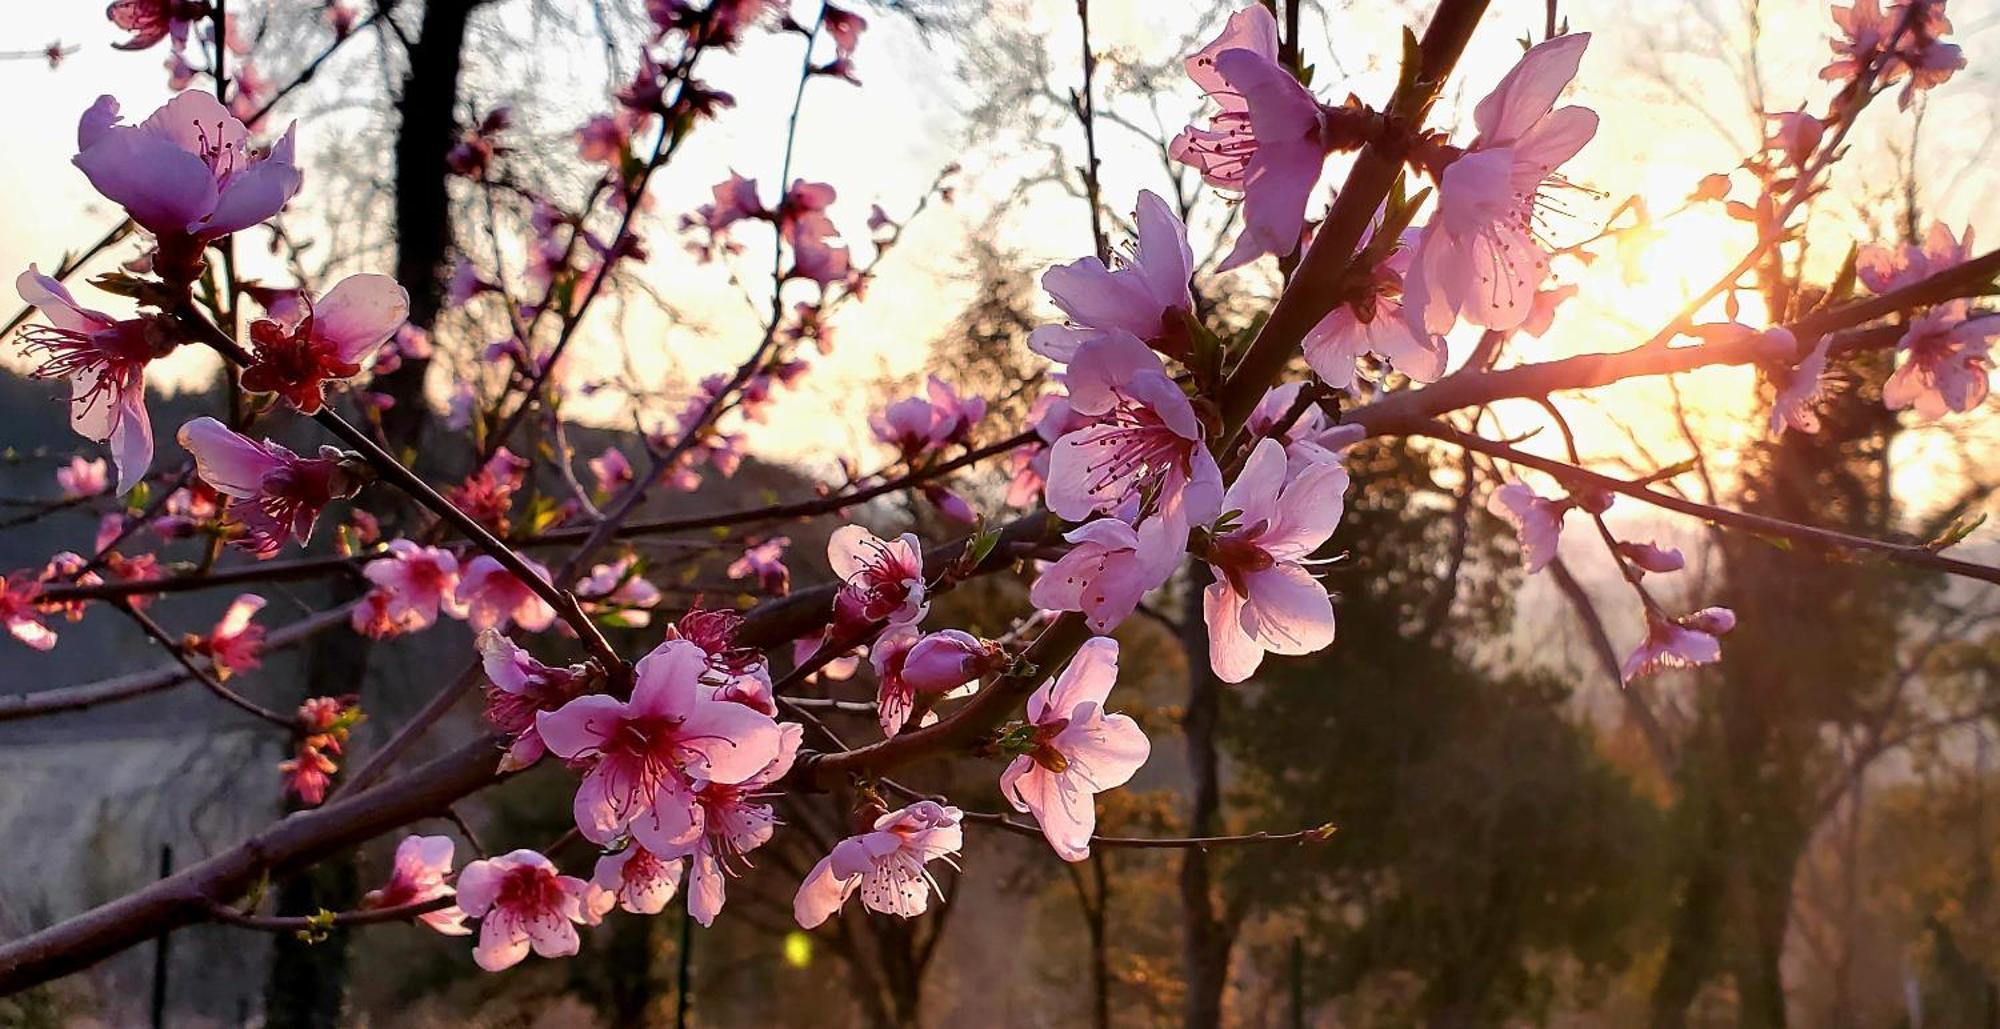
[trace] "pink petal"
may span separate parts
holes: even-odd
[[[385,341],[408,319],[409,295],[392,277],[376,274],[363,274],[346,277],[325,294],[313,308],[315,334],[335,344],[336,350],[344,361],[355,362]]]
[[[1530,49],[1489,95],[1481,100],[1475,110],[1475,121],[1480,133],[1480,142],[1489,146],[1509,145],[1550,111],[1558,97],[1576,75],[1583,53],[1590,40],[1590,33],[1576,33],[1549,40]]]

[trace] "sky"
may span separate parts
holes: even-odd
[[[805,101],[793,164],[795,176],[832,183],[841,195],[832,213],[866,260],[866,212],[878,202],[895,218],[907,213],[944,165],[966,163],[955,204],[930,207],[886,260],[867,301],[839,314],[840,347],[775,414],[755,448],[766,456],[820,465],[869,446],[864,419],[881,383],[928,372],[928,348],[970,294],[961,262],[973,233],[991,232],[1035,267],[1076,258],[1091,248],[1083,204],[1046,183],[1013,198],[1021,178],[1044,171],[1048,138],[975,140],[964,117],[980,98],[956,73],[962,53],[951,38],[920,35],[904,18],[875,12],[855,58],[864,86],[815,79]],[[1573,0],[1561,6],[1572,29],[1596,33],[1569,101],[1598,109],[1602,130],[1568,170],[1579,185],[1572,217],[1547,227],[1556,242],[1587,236],[1616,202],[1636,193],[1654,213],[1670,211],[1705,173],[1730,168],[1752,139],[1733,59],[1750,35],[1745,9],[1730,0],[1685,5]],[[678,307],[676,320],[639,298],[592,314],[573,379],[619,376],[627,360],[645,382],[669,388],[733,366],[760,335],[763,254],[753,245],[740,263],[700,265],[683,253],[674,222],[732,170],[756,178],[773,201],[799,56],[798,37],[771,34],[703,64],[703,76],[738,99],[656,180],[657,211],[641,226],[654,257],[643,277]],[[33,100],[10,111],[10,152],[0,177],[0,270],[54,264],[65,250],[91,242],[116,216],[70,165],[76,116],[100,93],[113,93],[136,118],[166,98],[163,48],[136,54],[110,49],[114,34],[94,5],[26,5],[9,16],[9,45],[32,49],[56,38],[81,48],[54,72],[39,60],[0,61],[0,90]],[[1745,229],[1709,208],[1661,222],[1653,242],[1587,267],[1560,261],[1557,273],[1585,287],[1548,338],[1520,341],[1518,353],[1536,360],[1618,348],[1642,338],[1748,243]],[[1982,69],[2000,45],[2000,15],[1959,4],[1957,36],[1973,66],[1925,100],[1919,195],[1932,214],[1998,240],[1995,162],[1982,162],[2000,91]],[[1212,33],[1220,7],[1176,0],[1099,0],[1091,5],[1101,108],[1143,121],[1150,113],[1107,87],[1123,68],[1165,61]],[[1350,91],[1379,102],[1392,82],[1400,26],[1423,24],[1429,4],[1328,4],[1324,28],[1306,33],[1317,93],[1331,101]],[[1817,79],[1831,25],[1824,5],[1777,0],[1759,6],[1759,54],[1769,111],[1823,104],[1830,89]],[[606,79],[602,52],[581,44],[539,51],[532,82],[508,81],[513,68],[473,70],[474,91],[532,90],[539,145],[566,146],[562,132],[602,107]],[[1815,223],[1815,266],[1837,264],[1850,239],[1875,233],[1852,209],[1893,177],[1889,144],[1907,145],[1912,118],[1885,104],[1865,116],[1854,158],[1837,170],[1828,216]],[[1452,125],[1519,57],[1521,36],[1541,30],[1542,0],[1498,0],[1480,29],[1438,111]],[[1749,372],[1735,369],[1693,377],[1700,428],[1722,454],[1760,428]],[[1100,128],[1107,205],[1128,212],[1140,188],[1164,189],[1165,173],[1148,143],[1111,124]],[[1061,76],[1075,70],[1079,43],[1070,0],[1018,0],[991,5],[988,17],[1016,20]],[[1632,414],[1664,399],[1656,384],[1614,393],[1615,417],[1585,405],[1577,417],[1592,448],[1611,455],[1668,430],[1657,417]],[[346,75],[333,68],[280,114],[342,120],[369,95],[366,44],[350,44]],[[355,157],[330,150],[348,137],[306,121],[298,133],[309,174],[293,213],[306,226],[329,215],[326,190],[314,193],[313,164]],[[215,366],[206,354],[187,353],[154,373],[160,388],[205,381]],[[1197,90],[1176,75],[1158,104],[1169,132],[1200,108]],[[1071,163],[1080,160],[1081,134],[1070,121],[1049,130]],[[510,32],[535,33],[521,2],[496,5]],[[572,407],[585,418],[619,418],[609,401]],[[1250,272],[1224,286],[1265,291],[1269,282]],[[1321,204],[1340,174],[1332,167],[1321,189]],[[989,227],[986,216],[1005,201],[1009,212]]]

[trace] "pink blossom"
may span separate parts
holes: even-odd
[[[1777,374],[1780,384],[1775,396],[1769,422],[1772,435],[1782,435],[1787,427],[1808,433],[1817,433],[1820,423],[1814,407],[1824,393],[1824,381],[1831,337],[1822,337],[1795,367]],[[1790,332],[1782,328],[1773,328],[1765,336],[1781,341],[1790,352],[1796,353],[1797,342]]]
[[[1150,752],[1149,740],[1135,721],[1123,714],[1106,714],[1102,708],[1117,678],[1119,649],[1115,639],[1099,636],[1086,641],[1060,675],[1037,689],[1027,702],[1029,732],[1022,744],[1025,751],[1014,758],[999,780],[1002,793],[1018,811],[1031,812],[1059,857],[1070,862],[1085,860],[1096,825],[1094,795],[1124,785],[1146,761]]]
[[[489,686],[485,692],[487,721],[512,739],[500,766],[504,772],[533,766],[546,752],[536,721],[539,713],[555,711],[598,686],[599,678],[590,666],[581,664],[558,667],[543,665],[497,630],[488,629],[478,634],[476,645]]]
[[[915,711],[921,697],[926,707],[937,698],[997,668],[1004,657],[998,646],[958,630],[945,630],[924,635],[912,624],[897,624],[882,633],[871,646],[868,654],[878,680],[877,703],[879,725],[887,738],[898,734]]]
[[[1108,633],[1134,612],[1144,594],[1164,584],[1178,566],[1185,547],[1164,520],[1156,518],[1142,522],[1137,529],[1115,518],[1098,518],[1069,531],[1064,537],[1073,547],[1041,572],[1029,591],[1029,601],[1042,610],[1081,611],[1093,633]]]
[[[1418,329],[1405,315],[1401,299],[1403,277],[1409,266],[1409,249],[1401,244],[1363,281],[1353,285],[1347,299],[1324,316],[1304,337],[1303,348],[1307,363],[1330,388],[1354,389],[1357,368],[1363,355],[1372,355],[1419,383],[1435,382],[1443,373],[1448,353],[1441,336]]]
[[[295,756],[278,765],[288,790],[307,806],[316,806],[323,801],[332,776],[338,769],[332,755],[341,755],[351,727],[363,719],[354,696],[338,697],[319,696],[310,698],[301,703],[296,715],[299,727],[295,742]]]
[[[935,375],[927,377],[926,393],[934,414],[932,430],[934,439],[940,444],[952,443],[963,444],[969,443],[973,430],[984,417],[987,407],[986,399],[977,395],[965,396]]]
[[[1647,636],[1640,646],[1626,660],[1622,669],[1622,678],[1626,683],[1664,668],[1689,668],[1718,661],[1721,655],[1718,637],[1729,632],[1735,626],[1735,616],[1729,608],[1711,607],[1672,620],[1649,608],[1647,615]]]
[[[517,964],[531,950],[546,959],[576,954],[580,941],[572,923],[587,923],[584,903],[589,886],[582,880],[561,874],[549,859],[533,850],[521,849],[499,857],[470,862],[458,876],[457,897],[465,914],[482,920],[479,943],[474,950],[475,962],[483,969],[495,973]]]
[[[1269,437],[1259,442],[1222,503],[1226,510],[1236,512],[1233,520],[1213,533],[1204,556],[1214,576],[1203,595],[1212,669],[1224,682],[1242,682],[1257,670],[1266,652],[1290,655],[1312,654],[1333,642],[1336,627],[1330,597],[1305,567],[1308,557],[1331,536],[1342,514],[1349,475],[1337,462],[1312,463],[1287,482],[1288,459],[1283,446]]]
[[[1794,168],[1802,169],[1818,148],[1826,125],[1817,117],[1800,110],[1765,116],[1772,124],[1770,134],[1766,140],[1766,147],[1777,152]]]
[[[895,448],[903,459],[908,460],[921,455],[933,445],[933,426],[935,422],[935,412],[931,404],[922,398],[910,397],[891,404],[882,411],[869,414],[869,422],[871,429],[878,440]]]
[[[229,515],[246,530],[238,545],[261,558],[276,554],[289,536],[305,544],[323,507],[334,499],[350,496],[362,485],[358,471],[347,455],[331,447],[323,447],[318,458],[303,458],[277,443],[250,439],[234,432],[215,419],[203,416],[184,424],[177,436],[181,445],[195,459],[198,476],[219,493],[234,498]]]
[[[710,926],[725,904],[727,877],[741,873],[737,869],[748,864],[745,856],[770,840],[779,822],[770,803],[770,788],[790,772],[803,736],[803,727],[792,722],[779,725],[781,733],[777,757],[751,777],[735,784],[702,781],[695,783],[695,799],[701,810],[701,832],[687,848],[691,871],[688,898],[688,913],[704,926]]]
[[[266,630],[251,621],[267,602],[259,595],[246,593],[236,597],[208,636],[191,638],[184,645],[189,652],[208,656],[217,679],[226,680],[233,674],[260,668]]]
[[[1898,104],[1907,110],[1917,91],[1927,90],[1948,80],[1967,63],[1961,49],[1940,39],[1953,28],[1944,10],[1945,0],[1899,0],[1884,11],[1877,0],[1859,0],[1847,6],[1832,6],[1831,13],[1842,34],[1831,42],[1834,60],[1820,70],[1821,79],[1853,81],[1879,59],[1879,83],[1886,85],[1909,78]],[[1894,52],[1884,53],[1892,40],[1896,43]]]
[[[1644,572],[1660,574],[1678,571],[1686,565],[1683,554],[1677,548],[1664,548],[1650,542],[1643,543],[1620,541],[1617,545],[1617,551],[1621,557]]]
[[[406,322],[409,311],[409,294],[388,275],[364,274],[346,277],[315,302],[307,302],[296,319],[257,320],[251,326],[253,361],[243,372],[242,385],[248,391],[278,393],[303,413],[311,414],[321,409],[325,381],[349,379],[359,374],[368,355],[387,340]]]
[[[1222,487],[1220,470],[1203,442],[1204,431],[1185,393],[1166,372],[1157,355],[1130,333],[1116,330],[1079,348],[1066,376],[1069,409],[1086,419],[1084,425],[1055,441],[1045,495],[1050,509],[1067,520],[1082,521],[1094,512],[1118,512],[1147,493],[1158,498],[1160,514],[1181,527],[1212,519],[1220,510]]]
[[[80,456],[71,457],[68,464],[58,469],[54,475],[64,499],[80,499],[105,493],[109,486],[106,461],[99,459],[86,459]]]
[[[475,631],[503,628],[511,624],[530,632],[544,631],[556,620],[556,612],[543,598],[490,555],[479,555],[463,566],[456,596],[459,605],[465,609],[468,625]],[[546,567],[523,557],[523,562],[546,582],[548,575]]]
[[[2000,314],[1972,318],[1968,301],[1961,299],[1936,306],[1911,323],[1896,346],[1904,360],[1883,386],[1883,400],[1890,411],[1914,407],[1919,417],[1932,421],[1949,412],[1965,413],[1980,405],[1986,399],[1993,362],[1990,352],[1991,339],[2000,335]]]
[[[613,895],[619,907],[631,913],[646,915],[660,914],[678,892],[685,872],[686,862],[678,859],[665,859],[635,843],[618,852],[599,857],[590,884]]]
[[[469,516],[498,534],[505,534],[514,494],[523,486],[530,463],[502,446],[497,449],[479,469],[447,493],[447,498]]]
[[[71,386],[71,427],[81,436],[108,445],[119,472],[117,494],[124,495],[144,477],[153,455],[152,429],[146,408],[144,373],[147,363],[173,347],[144,319],[115,320],[99,312],[79,306],[62,283],[43,275],[33,265],[16,279],[17,290],[24,301],[39,308],[49,324],[23,330],[22,353],[41,362],[31,374],[34,378],[68,378]]]
[[[179,254],[177,239],[214,240],[274,217],[299,189],[303,177],[294,163],[294,131],[291,127],[267,152],[251,147],[246,127],[207,92],[182,92],[137,126],[120,123],[118,101],[103,95],[82,117],[78,131],[79,152],[74,161],[100,193],[125,208],[133,220],[159,237],[163,248],[175,248],[178,259],[198,259],[198,253]]]
[[[1863,244],[1856,253],[1856,272],[1860,281],[1875,293],[1881,294],[1915,284],[1963,263],[1972,255],[1973,229],[1968,225],[1962,239],[1955,238],[1950,228],[1940,222],[1933,222],[1921,244]]]
[[[1525,569],[1528,574],[1537,573],[1556,557],[1563,518],[1574,505],[1569,499],[1556,500],[1539,496],[1526,484],[1517,482],[1502,486],[1489,497],[1488,510],[1514,527],[1518,535]]]
[[[1132,253],[1114,270],[1093,256],[1049,268],[1041,279],[1043,287],[1068,320],[1066,324],[1040,326],[1029,337],[1030,350],[1064,363],[1072,360],[1079,346],[1112,330],[1125,331],[1168,354],[1187,355],[1185,319],[1193,309],[1189,282],[1194,266],[1184,224],[1161,197],[1150,191],[1141,191],[1135,216],[1139,232]]]
[[[850,58],[858,45],[859,38],[867,26],[867,21],[859,15],[830,4],[824,4],[822,10],[822,26],[835,43],[837,57],[843,59]]]
[[[932,860],[946,859],[960,851],[963,841],[961,810],[931,801],[921,801],[883,815],[874,822],[872,831],[844,839],[811,870],[794,898],[795,921],[805,929],[813,929],[837,912],[858,889],[867,908],[909,919],[927,910],[931,891],[939,888],[925,866]]]
[[[113,45],[116,49],[132,51],[147,49],[170,37],[172,49],[177,53],[184,49],[190,28],[196,21],[209,17],[210,8],[206,0],[113,0],[106,9],[106,17],[119,29],[132,33],[130,37]]]
[[[1440,179],[1437,210],[1419,236],[1405,288],[1412,313],[1430,333],[1449,331],[1458,317],[1501,332],[1519,327],[1530,314],[1535,293],[1548,272],[1549,259],[1535,233],[1543,189],[1564,184],[1554,170],[1575,155],[1595,134],[1598,118],[1594,111],[1578,106],[1553,109],[1558,96],[1574,76],[1590,36],[1582,33],[1557,37],[1531,49],[1474,111],[1480,134],[1469,150],[1446,167]]]
[[[382,909],[418,904],[456,895],[455,889],[445,881],[451,876],[455,846],[450,837],[410,835],[400,842],[395,852],[390,878],[383,886],[364,895],[361,902],[362,909]],[[457,936],[470,934],[471,930],[463,924],[467,914],[456,906],[450,906],[417,916],[417,920],[443,935]]]
[[[1244,193],[1244,231],[1217,270],[1225,272],[1266,254],[1287,255],[1297,248],[1303,231],[1305,207],[1329,150],[1327,124],[1319,103],[1278,61],[1275,19],[1261,4],[1234,13],[1220,36],[1185,61],[1188,73],[1221,108],[1205,130],[1188,127],[1170,143],[1169,156],[1197,169],[1211,185]]]
[[[609,114],[596,114],[575,132],[580,160],[616,166],[622,160],[631,142],[631,128],[629,117]]]
[[[598,494],[608,497],[620,493],[635,480],[635,470],[620,449],[609,445],[599,456],[588,460],[587,465],[595,480]]]
[[[370,561],[363,568],[363,574],[383,597],[383,615],[397,624],[402,632],[426,630],[437,622],[440,610],[454,618],[466,618],[466,609],[458,602],[459,563],[450,551],[420,545],[407,539],[396,539],[386,545],[387,556]]]
[[[859,525],[846,525],[834,531],[829,538],[828,557],[834,574],[844,582],[835,600],[835,635],[846,635],[883,620],[893,624],[917,624],[928,610],[921,549],[916,535],[907,533],[894,540],[881,540]]]
[[[760,589],[773,596],[783,596],[789,593],[790,579],[789,572],[783,561],[783,556],[791,542],[789,537],[777,536],[747,547],[739,557],[728,566],[725,573],[732,579],[751,577],[756,578]]]
[[[0,581],[0,622],[16,640],[36,650],[45,651],[53,649],[57,642],[57,635],[44,624],[38,601],[42,585],[30,576],[15,573]]]
[[[599,619],[608,625],[625,628],[638,628],[650,624],[651,616],[648,610],[658,604],[663,595],[658,588],[636,572],[637,557],[629,554],[613,562],[594,565],[589,576],[579,581],[573,591]]]
[[[693,794],[692,778],[734,785],[752,777],[778,756],[782,735],[773,719],[748,707],[705,696],[700,683],[708,668],[708,655],[686,640],[667,640],[636,665],[632,698],[626,702],[600,693],[579,697],[556,711],[536,716],[542,739],[551,752],[587,768],[573,804],[577,825],[586,838],[605,843],[627,830],[655,853],[670,853],[702,831],[701,812]]]

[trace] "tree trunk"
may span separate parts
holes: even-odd
[[[1192,788],[1188,833],[1197,836],[1214,834],[1219,816],[1219,772],[1216,740],[1220,721],[1220,684],[1210,667],[1201,593],[1209,578],[1206,564],[1194,563],[1181,618],[1181,641],[1188,664],[1189,692],[1182,723]],[[1232,929],[1218,910],[1213,888],[1210,855],[1200,847],[1183,850],[1179,881],[1183,912],[1185,1001],[1184,1022],[1189,1029],[1207,1029],[1221,1024],[1233,936]]]

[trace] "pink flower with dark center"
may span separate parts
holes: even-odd
[[[1962,239],[1955,238],[1950,228],[1940,222],[1933,222],[1921,244],[1863,244],[1856,253],[1856,272],[1860,281],[1875,293],[1881,294],[1914,284],[1963,263],[1972,256],[1973,230],[1968,224]]]
[[[665,859],[635,843],[618,852],[602,856],[597,861],[591,883],[596,888],[611,893],[619,907],[631,913],[647,915],[659,914],[678,892],[685,872],[686,862],[679,859]]]
[[[803,734],[803,727],[794,723],[783,723],[777,756],[765,767],[741,783],[732,784],[698,781],[694,784],[696,803],[700,806],[702,831],[687,848],[690,865],[688,913],[704,926],[711,926],[726,902],[726,879],[749,865],[747,855],[769,841],[779,823],[771,804],[771,787],[791,771]]]
[[[1305,334],[1303,349],[1308,365],[1333,389],[1354,389],[1360,359],[1369,354],[1415,381],[1425,383],[1436,381],[1443,373],[1448,355],[1443,337],[1419,329],[1405,315],[1401,301],[1403,277],[1409,269],[1411,233],[1406,233],[1404,242],[1363,280],[1353,285],[1348,300],[1336,306]]]
[[[280,394],[302,413],[311,414],[321,409],[325,381],[348,379],[360,374],[364,360],[408,319],[409,294],[389,276],[368,274],[344,278],[316,302],[306,302],[297,320],[258,320],[251,325],[253,362],[243,370],[242,385],[246,390]]]
[[[251,621],[267,602],[260,596],[248,593],[237,596],[207,637],[189,637],[183,648],[192,653],[208,656],[217,679],[226,681],[233,674],[260,668],[266,630]]]
[[[481,554],[463,566],[457,590],[457,601],[466,611],[465,619],[474,631],[504,628],[511,624],[530,632],[544,632],[556,619],[556,612],[531,586],[518,578],[491,556]],[[548,575],[546,567],[524,557],[523,562],[546,582]]]
[[[16,640],[36,650],[45,651],[53,649],[57,642],[57,635],[44,624],[38,599],[42,585],[31,576],[18,573],[0,580],[0,622]]]
[[[397,539],[386,545],[387,556],[370,561],[363,568],[363,574],[383,596],[383,613],[406,632],[427,629],[436,623],[441,611],[455,618],[464,618],[467,610],[458,602],[459,568],[457,559],[450,551],[420,545],[407,539]]]
[[[1305,566],[1311,554],[1331,536],[1343,512],[1348,473],[1336,462],[1313,463],[1288,480],[1288,459],[1283,445],[1268,437],[1259,442],[1223,501],[1224,510],[1237,512],[1232,521],[1213,531],[1204,557],[1214,575],[1203,596],[1212,668],[1224,682],[1241,683],[1258,669],[1266,652],[1288,655],[1312,654],[1332,643],[1336,628],[1330,597]]]
[[[620,493],[635,480],[635,472],[629,461],[617,447],[609,446],[599,456],[588,460],[587,465],[595,480],[597,492],[607,498]]]
[[[910,460],[920,456],[933,445],[933,431],[936,415],[932,405],[922,398],[910,397],[891,404],[883,411],[871,413],[869,419],[871,429],[878,440],[895,448],[903,460]]]
[[[690,641],[669,639],[640,661],[635,669],[633,694],[629,702],[599,694],[579,697],[556,711],[537,715],[537,725],[548,750],[587,769],[574,801],[575,820],[585,838],[605,843],[628,829],[642,845],[657,853],[670,854],[702,832],[701,813],[690,782],[695,778],[732,785],[748,780],[778,756],[782,734],[773,719],[745,706],[707,697],[701,688],[709,657]]]
[[[364,895],[360,906],[365,910],[401,907],[453,896],[456,891],[446,880],[451,878],[454,847],[451,837],[410,835],[400,842],[395,852],[390,878],[383,886]],[[469,935],[471,930],[463,924],[467,914],[456,906],[450,906],[417,916],[417,920],[443,935],[458,936]]]
[[[576,954],[580,942],[573,923],[588,923],[584,904],[589,885],[582,880],[562,874],[543,854],[522,848],[500,857],[470,862],[459,875],[457,889],[459,905],[466,915],[481,919],[480,940],[474,951],[475,962],[483,969],[493,973],[515,965],[532,950],[546,959]]]
[[[986,399],[977,395],[965,396],[935,375],[927,377],[926,394],[935,415],[932,428],[933,438],[939,444],[966,444],[970,442],[972,431],[984,417],[987,407]]]
[[[1721,655],[1718,637],[1729,632],[1735,626],[1735,616],[1729,608],[1711,607],[1677,618],[1670,619],[1650,608],[1647,613],[1647,637],[1627,659],[1621,671],[1623,681],[1628,682],[1664,668],[1689,668],[1718,661]]]
[[[1098,518],[1069,531],[1064,538],[1073,545],[1068,552],[1044,569],[1031,587],[1029,601],[1042,610],[1081,611],[1093,633],[1108,633],[1134,612],[1144,594],[1164,584],[1178,566],[1185,547],[1161,518],[1145,520],[1137,529],[1115,518]]]
[[[525,483],[525,475],[531,464],[502,446],[474,473],[447,493],[447,498],[469,516],[498,535],[507,533],[513,497]]]
[[[1067,324],[1041,326],[1030,333],[1029,348],[1060,363],[1072,360],[1079,346],[1112,330],[1127,331],[1161,352],[1180,357],[1188,356],[1185,321],[1193,307],[1189,283],[1194,263],[1184,224],[1161,197],[1150,191],[1141,191],[1135,216],[1139,233],[1131,251],[1115,270],[1091,256],[1051,268],[1042,276],[1042,286],[1067,319]]]
[[[149,468],[153,451],[152,431],[146,408],[144,373],[147,363],[173,349],[174,341],[145,319],[115,320],[100,312],[80,307],[62,284],[31,267],[17,278],[16,286],[22,300],[38,308],[50,324],[24,329],[20,338],[22,354],[39,363],[30,376],[37,379],[68,378],[71,386],[71,426],[81,436],[108,445],[119,471],[117,493],[123,495],[139,482]]]
[[[332,756],[341,754],[350,729],[363,718],[354,697],[321,697],[307,698],[297,711],[298,728],[294,758],[280,763],[278,767],[288,790],[306,806],[316,806],[324,801],[326,791],[338,767]]]
[[[791,542],[789,537],[777,536],[747,547],[739,557],[728,566],[725,573],[732,579],[754,577],[760,589],[771,596],[783,596],[789,594],[790,580],[789,571],[783,561],[784,554]]]
[[[1115,330],[1080,347],[1066,374],[1069,408],[1087,423],[1055,441],[1045,494],[1049,509],[1069,521],[1082,521],[1095,512],[1118,512],[1145,496],[1156,497],[1160,514],[1181,527],[1212,519],[1219,513],[1223,490],[1219,468],[1203,443],[1204,431],[1189,400],[1152,351],[1130,333]]]
[[[54,475],[64,499],[81,499],[101,494],[109,490],[106,461],[99,459],[86,459],[80,456],[71,458],[68,464],[58,469]]]
[[[1599,117],[1580,105],[1554,109],[1555,100],[1574,77],[1590,37],[1587,32],[1557,37],[1531,49],[1474,111],[1479,134],[1469,149],[1446,167],[1440,178],[1437,209],[1420,234],[1405,283],[1409,310],[1427,332],[1446,333],[1460,316],[1486,328],[1504,331],[1519,327],[1531,313],[1535,294],[1548,272],[1549,258],[1535,231],[1544,189],[1568,185],[1554,170],[1575,155],[1595,134]]]
[[[1087,859],[1096,822],[1093,796],[1125,784],[1148,759],[1150,742],[1136,722],[1123,714],[1106,714],[1102,708],[1117,678],[1119,649],[1116,641],[1100,635],[1085,642],[1060,675],[1039,687],[1027,702],[1028,732],[1021,745],[1026,751],[1016,756],[1000,778],[1001,792],[1018,811],[1031,812],[1060,858],[1073,862]]]
[[[703,688],[712,699],[744,705],[774,719],[778,712],[768,666],[762,654],[753,648],[741,646],[735,641],[744,619],[738,612],[726,609],[703,609],[696,605],[667,629],[666,639],[684,639],[698,646],[707,657],[708,671],[703,677]]]
[[[480,632],[475,643],[489,684],[485,692],[487,722],[513,738],[500,766],[504,772],[530,767],[547,752],[536,723],[539,713],[554,711],[599,687],[601,681],[591,666],[582,664],[559,667],[543,665],[497,630],[490,629]]]
[[[171,48],[177,53],[184,49],[191,25],[210,16],[211,6],[204,0],[114,0],[106,8],[106,17],[121,30],[132,33],[130,37],[113,45],[116,49],[134,51],[148,49],[171,36]]]
[[[794,899],[795,920],[802,928],[813,929],[837,912],[858,889],[865,906],[877,912],[911,918],[927,910],[931,891],[939,888],[925,867],[930,860],[948,859],[963,848],[962,811],[931,801],[921,801],[883,815],[874,822],[872,831],[844,839],[810,871]]]
[[[1989,391],[1989,376],[1992,369],[1991,340],[2000,334],[2000,314],[1971,318],[1969,302],[1962,299],[1935,306],[1911,323],[1896,346],[1904,360],[1883,386],[1883,400],[1890,411],[1914,407],[1920,418],[1934,420],[1949,412],[1964,413],[1982,404]]]
[[[822,26],[835,43],[837,57],[844,60],[852,57],[862,33],[867,27],[867,21],[859,15],[830,4],[824,4],[822,16]]]
[[[322,509],[332,500],[352,496],[363,484],[362,467],[347,454],[331,447],[323,447],[318,458],[303,458],[277,443],[250,439],[234,432],[213,418],[203,417],[184,424],[177,436],[181,445],[195,459],[198,476],[219,493],[234,498],[228,513],[245,531],[236,544],[261,558],[275,555],[289,536],[305,544]]]
[[[883,620],[895,625],[919,623],[928,610],[921,549],[916,535],[907,533],[894,540],[881,540],[859,525],[845,525],[829,536],[828,554],[833,573],[844,582],[835,600],[833,635],[844,638]]]
[[[1557,554],[1563,518],[1575,504],[1567,498],[1559,500],[1542,497],[1525,483],[1506,484],[1493,492],[1488,501],[1488,510],[1514,527],[1518,535],[1525,571],[1529,574],[1540,572]]]
[[[1775,374],[1779,383],[1768,423],[1773,436],[1781,436],[1787,427],[1808,433],[1817,433],[1820,422],[1814,407],[1822,397],[1831,337],[1822,337],[1793,368]],[[1783,328],[1769,329],[1766,335],[1783,341],[1789,350],[1796,353],[1797,343],[1791,333]]]

